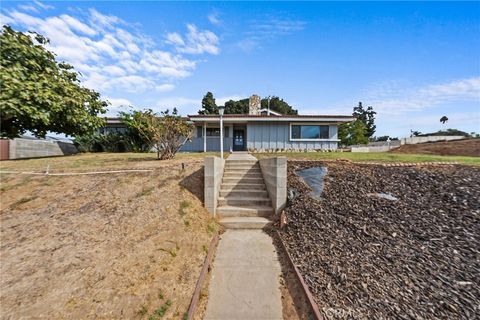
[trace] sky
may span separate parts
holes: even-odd
[[[82,76],[82,84],[101,93],[101,97],[110,101],[108,115],[115,115],[120,111],[149,108],[159,111],[176,107],[182,115],[196,114],[207,91],[212,91],[219,105],[230,99],[246,98],[253,94],[279,96],[304,114],[350,114],[359,101],[377,111],[377,136],[386,135],[402,137],[409,136],[411,130],[429,132],[449,128],[480,132],[480,2],[205,2],[103,1],[39,2],[1,1],[0,22],[20,31],[35,31],[50,39],[49,49],[57,55],[57,60],[69,62]],[[450,120],[444,125],[438,120],[444,115]]]

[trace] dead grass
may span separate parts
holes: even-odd
[[[158,161],[150,154],[86,154],[71,157],[1,162],[2,170],[40,170],[50,161],[50,170],[82,170],[149,167],[154,169],[152,173],[57,177],[1,174],[1,196],[0,229],[2,240],[0,251],[2,258],[0,285],[1,318],[150,319],[180,319],[187,310],[209,243],[218,226],[202,206],[202,157],[195,153],[191,158],[184,154],[175,160]],[[186,165],[185,171],[180,168],[183,161]]]

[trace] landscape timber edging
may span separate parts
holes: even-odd
[[[299,270],[294,263],[283,241],[280,236],[278,229],[276,233],[281,245],[283,250],[289,262],[293,268],[295,272],[297,278],[301,286],[310,306],[314,319],[319,320],[324,320],[324,319],[320,312],[319,308],[312,295]]]
[[[219,236],[217,233],[213,238],[210,244],[206,258],[205,257],[204,263],[195,287],[194,293],[192,297],[191,302],[189,306],[187,320],[193,320],[197,306],[199,301],[200,293],[211,263],[217,244],[219,240]]]

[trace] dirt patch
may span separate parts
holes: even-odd
[[[480,157],[480,139],[465,139],[467,140],[449,141],[437,142],[417,144],[411,145],[403,145],[400,147],[389,152],[392,153],[420,154],[460,156],[469,156]]]
[[[479,254],[480,240],[480,169],[466,166],[424,167],[388,167],[312,161],[289,161],[288,173],[289,203],[286,209],[288,224],[280,233],[292,257],[304,276],[326,319],[382,319],[391,318],[432,319],[471,319],[480,317],[480,310],[478,306],[480,270]],[[310,189],[294,174],[295,170],[321,165],[329,167],[321,200],[312,199],[309,195]],[[394,201],[374,196],[379,193],[389,193],[399,200]]]
[[[281,276],[280,283],[282,306],[283,319],[288,320],[305,320],[312,319],[312,313],[306,297],[300,283],[299,283],[294,270],[286,254],[276,231],[276,228],[272,227],[268,227],[264,230],[273,238],[273,243],[276,249],[281,267]]]
[[[2,196],[0,216],[1,243],[0,248],[1,257],[0,302],[2,306],[1,319],[27,318],[138,319],[182,318],[188,307],[210,241],[219,226],[204,209],[198,195],[190,192],[199,188],[188,183],[200,183],[201,160],[182,159],[169,161],[144,161],[131,165],[116,161],[115,168],[154,167],[153,173],[63,177],[14,175],[2,175],[1,184]],[[75,163],[68,163],[63,169],[76,168]],[[24,163],[35,167],[33,160]],[[21,169],[20,162],[13,165]],[[182,171],[181,162],[187,164]],[[87,159],[81,156],[73,159]]]

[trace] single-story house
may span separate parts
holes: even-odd
[[[253,95],[249,100],[249,114],[223,114],[224,138],[224,151],[264,151],[271,150],[275,151],[286,150],[335,150],[338,146],[338,124],[354,121],[354,116],[340,115],[282,115],[276,112],[260,108],[260,96]],[[220,115],[189,115],[188,119],[195,125],[195,131],[191,141],[186,142],[181,151],[197,152],[220,151]],[[116,131],[121,131],[121,123],[115,118],[108,118],[106,128],[108,132],[111,128]]]

